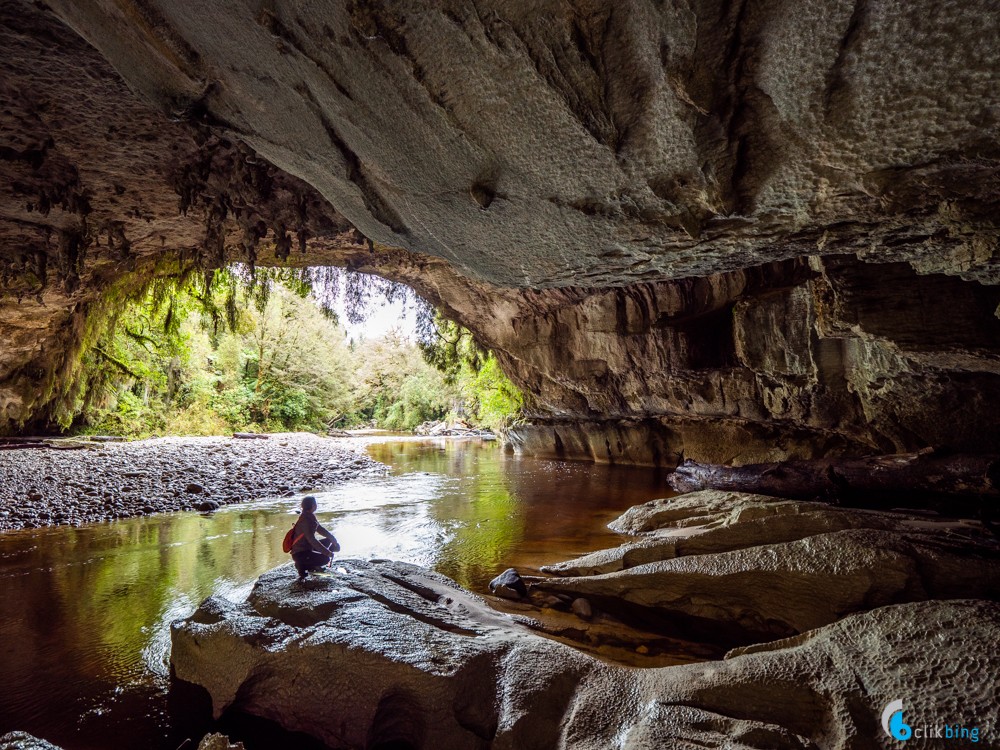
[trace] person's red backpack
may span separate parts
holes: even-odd
[[[294,544],[298,542],[300,539],[304,538],[305,534],[301,534],[297,537],[294,536],[295,527],[297,524],[297,520],[286,534],[283,540],[282,548],[284,553],[290,553]]]

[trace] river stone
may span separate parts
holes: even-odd
[[[996,543],[972,545],[967,539],[952,539],[939,535],[871,529],[848,529],[806,537],[795,541],[663,560],[601,575],[547,579],[535,584],[539,590],[585,597],[607,612],[633,617],[637,609],[666,623],[672,621],[685,627],[712,629],[717,624],[719,637],[747,641],[787,636],[831,623],[850,613],[896,602],[959,597],[1000,597],[1000,550]]]
[[[200,484],[196,483],[188,483],[185,488],[185,492],[192,494],[199,494],[205,491],[205,487]]]
[[[585,598],[575,598],[571,605],[571,610],[580,617],[584,619],[590,619],[593,615],[593,610],[591,605]]]
[[[1000,685],[1000,655],[993,646],[1000,637],[1000,604],[981,601],[923,602],[886,606],[792,638],[731,652],[724,661],[637,670],[594,658],[532,632],[525,621],[500,615],[444,577],[408,564],[343,561],[347,574],[297,585],[291,565],[263,574],[244,603],[208,598],[191,618],[172,624],[172,664],[178,678],[206,688],[216,716],[231,708],[268,718],[293,731],[305,731],[330,746],[361,749],[395,741],[414,748],[613,748],[639,750],[668,747],[799,748],[896,748],[878,727],[883,706],[902,695],[907,701],[907,718],[923,722],[947,721],[972,726],[993,714]]]
[[[245,750],[243,742],[230,743],[228,736],[217,733],[211,733],[202,738],[198,746],[198,750]]]
[[[719,490],[702,490],[674,497],[659,499],[631,507],[609,524],[609,528],[620,533],[635,534],[665,528],[683,529],[743,521],[765,515],[800,512],[805,508],[822,508],[827,506],[817,503],[807,503],[763,495]]]
[[[508,568],[499,575],[490,581],[489,586],[491,592],[496,596],[508,599],[515,600],[523,598],[527,595],[527,589],[518,572],[513,568]]]
[[[59,747],[25,732],[15,731],[0,736],[0,750],[62,750]]]
[[[193,507],[197,510],[203,512],[209,512],[218,510],[221,507],[219,503],[213,500],[206,500],[195,503]]]

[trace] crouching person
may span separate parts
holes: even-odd
[[[340,550],[340,546],[333,534],[321,525],[316,517],[317,502],[315,497],[306,495],[301,502],[302,512],[292,531],[293,540],[291,553],[299,578],[305,578],[309,571],[315,571],[323,568],[332,561],[334,554]]]

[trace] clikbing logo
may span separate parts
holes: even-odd
[[[909,740],[912,736],[913,732],[911,727],[903,721],[903,703],[902,699],[897,699],[887,704],[882,713],[882,726],[887,735],[894,739],[902,741]]]
[[[912,738],[924,739],[967,740],[977,744],[980,740],[981,734],[981,726],[971,727],[957,724],[941,723],[928,724],[912,727],[904,719],[904,703],[902,699],[895,699],[886,705],[882,711],[881,722],[884,732],[891,738],[898,741],[906,741]]]

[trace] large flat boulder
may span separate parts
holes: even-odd
[[[618,572],[592,576],[547,579],[536,586],[546,592],[587,598],[610,612],[633,618],[639,613],[668,622],[673,620],[690,628],[722,626],[720,637],[755,640],[791,635],[828,624],[848,614],[891,603],[963,596],[994,598],[1000,595],[1000,554],[995,550],[970,551],[960,544],[917,535],[867,529],[849,530],[815,535],[792,542],[759,546],[714,554],[694,555],[644,564]]]
[[[263,575],[246,601],[236,604],[209,598],[191,618],[174,623],[172,660],[176,676],[208,690],[216,714],[235,709],[274,720],[290,730],[305,731],[335,748],[407,747],[412,748],[617,748],[635,750],[667,747],[798,748],[893,748],[897,745],[878,726],[883,706],[902,696],[910,724],[945,722],[977,727],[996,707],[1000,656],[992,646],[1000,636],[1000,604],[978,601],[920,602],[880,608],[794,638],[732,652],[725,660],[646,670],[616,666],[537,635],[522,621],[499,615],[442,576],[403,563],[344,561],[339,574],[303,585],[296,582],[288,565]]]
[[[724,640],[749,641],[789,635],[828,624],[849,614],[888,604],[936,598],[972,597],[993,599],[1000,596],[1000,543],[981,523],[926,515],[870,511],[736,492],[705,490],[634,506],[610,524],[610,528],[636,536],[618,547],[546,567],[544,571],[562,577],[535,582],[534,590],[569,598],[581,597],[624,619],[676,628],[690,636],[693,631]]]

